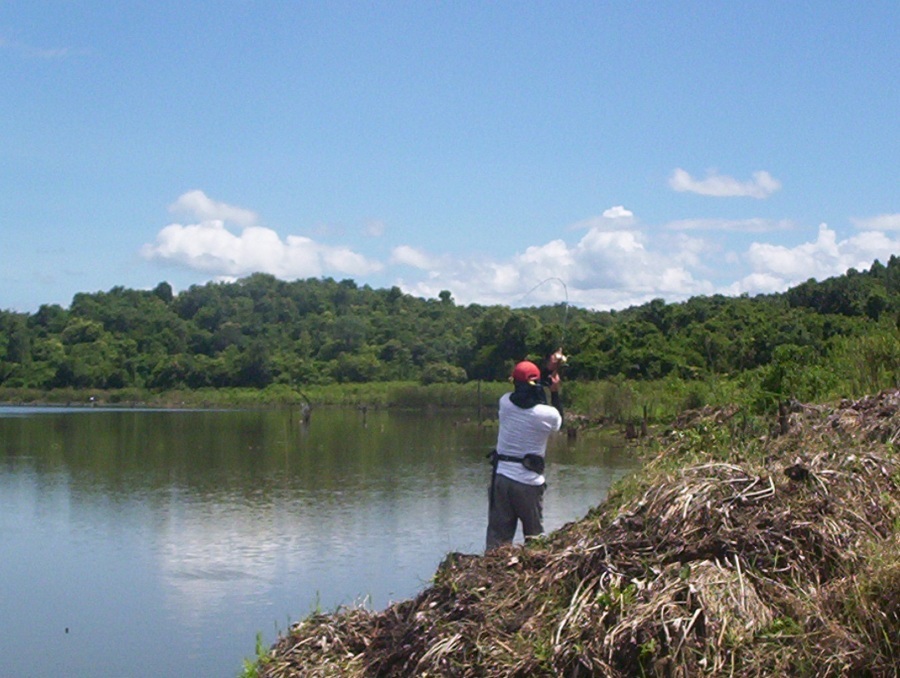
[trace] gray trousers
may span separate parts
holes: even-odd
[[[486,540],[486,550],[490,550],[504,543],[512,543],[519,522],[522,522],[523,534],[526,539],[541,535],[543,531],[542,515],[545,485],[538,486],[525,484],[515,481],[499,473],[494,477],[493,500],[490,504]]]

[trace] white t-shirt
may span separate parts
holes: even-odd
[[[553,433],[560,430],[563,418],[555,407],[544,404],[538,404],[531,408],[523,409],[511,402],[510,393],[506,393],[499,399],[499,431],[496,450],[499,454],[522,457],[529,453],[545,456],[548,438]],[[522,483],[532,485],[542,485],[545,481],[544,475],[529,471],[520,462],[500,461],[497,468],[498,473]]]

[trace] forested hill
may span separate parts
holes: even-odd
[[[837,369],[876,386],[898,372],[897,322],[900,311],[900,259],[892,257],[886,266],[876,261],[868,271],[854,272],[820,282],[810,280],[782,294],[732,298],[719,295],[670,304],[658,299],[623,311],[596,312],[565,305],[512,309],[503,306],[457,305],[448,290],[433,300],[403,294],[398,288],[374,289],[347,280],[311,279],[286,282],[259,273],[236,282],[196,285],[176,296],[167,282],[148,292],[116,287],[107,292],[76,294],[69,308],[46,304],[33,314],[0,311],[0,386],[37,389],[72,388],[114,389],[132,387],[155,389],[316,384],[417,379],[420,383],[505,379],[512,361],[546,352],[562,343],[569,360],[568,379],[695,379],[756,374],[772,388],[818,389]]]

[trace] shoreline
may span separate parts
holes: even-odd
[[[433,584],[416,597],[378,612],[349,607],[300,620],[270,648],[263,649],[244,675],[265,678],[329,675],[452,675],[456,676],[655,675],[895,675],[900,653],[900,460],[894,446],[900,439],[900,391],[895,390],[829,405],[794,405],[784,434],[772,435],[784,422],[746,421],[736,408],[707,409],[687,414],[660,438],[656,455],[640,470],[617,485],[606,500],[584,518],[526,546],[506,546],[484,555],[449,554],[435,573]]]

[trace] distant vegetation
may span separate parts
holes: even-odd
[[[514,361],[547,353],[561,344],[570,357],[567,369],[568,400],[621,419],[635,416],[635,408],[673,410],[736,398],[758,410],[792,398],[809,401],[874,392],[900,382],[900,259],[892,256],[886,266],[876,261],[868,271],[854,271],[820,282],[810,280],[781,294],[734,298],[718,295],[669,304],[660,299],[621,311],[589,311],[564,304],[515,309],[503,306],[456,305],[449,290],[430,300],[404,294],[399,288],[375,289],[348,280],[312,279],[287,282],[259,273],[236,282],[196,285],[176,296],[165,281],[149,292],[116,287],[106,292],[76,294],[69,308],[44,304],[33,314],[0,310],[0,398],[10,399],[11,394],[107,392],[124,401],[162,393],[226,393],[249,389],[272,401],[296,399],[298,394],[341,386],[344,392],[365,392],[381,400],[414,399],[410,385],[428,386],[432,393],[472,396],[474,382],[502,382]]]

